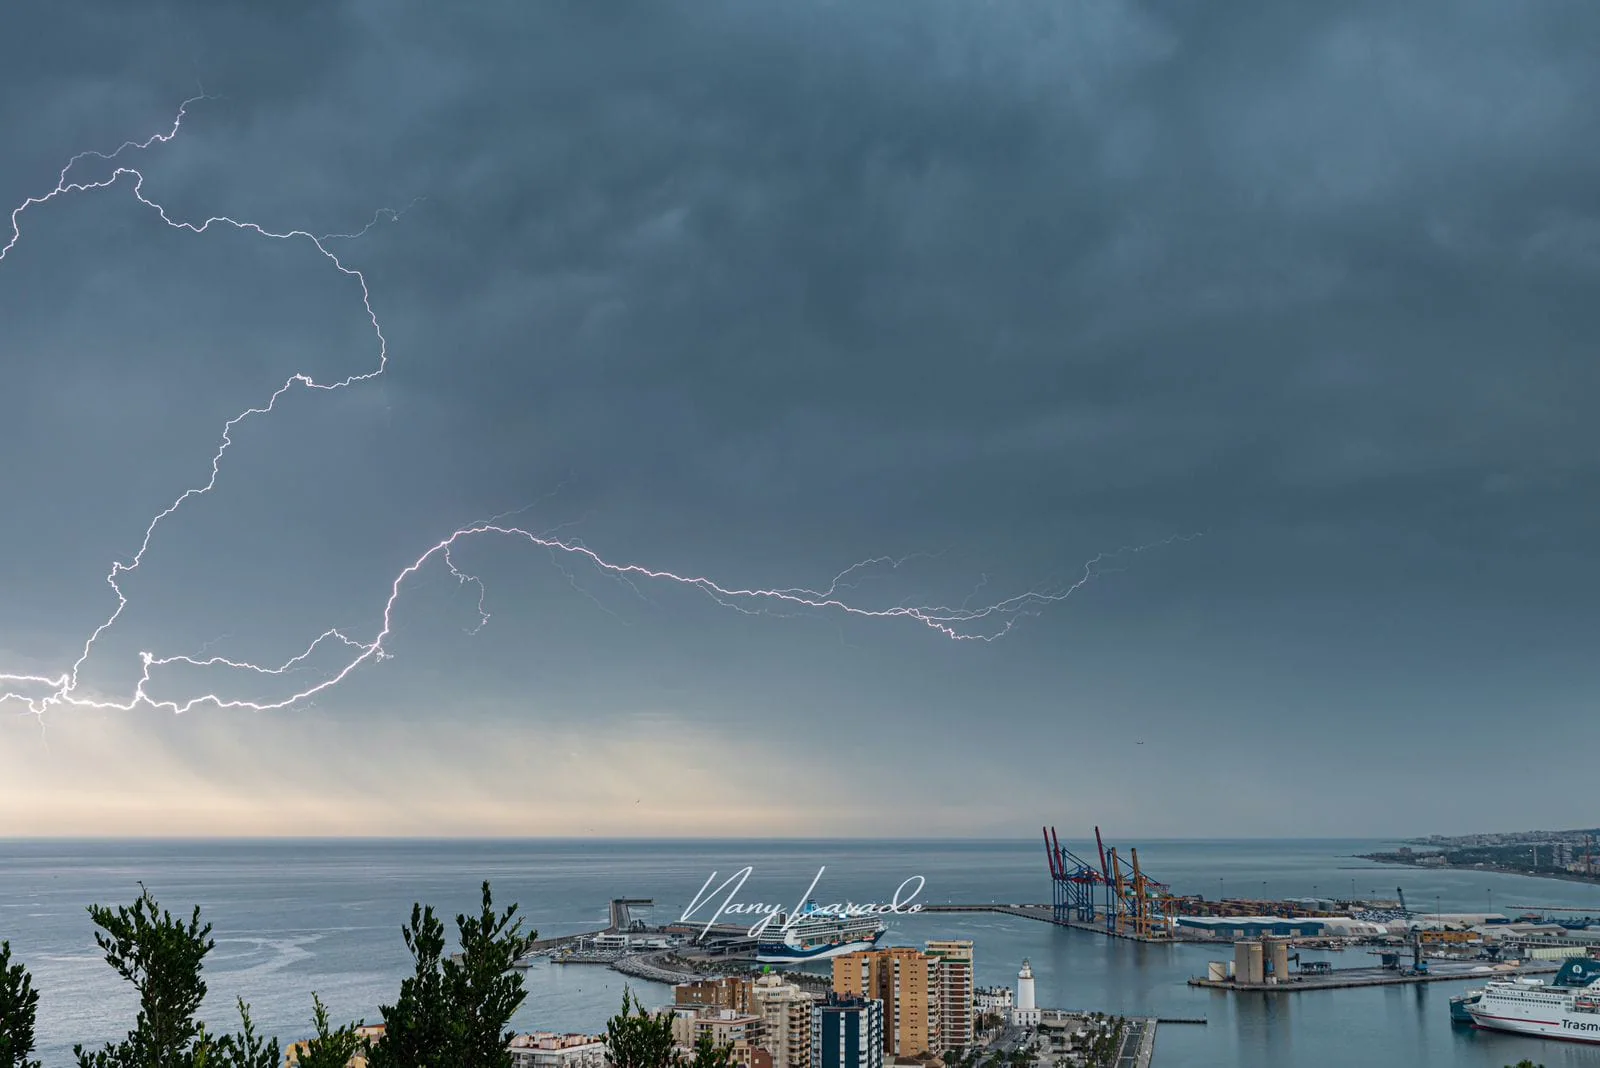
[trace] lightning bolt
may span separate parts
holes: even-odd
[[[197,223],[176,219],[145,191],[145,177],[138,169],[118,161],[127,153],[142,152],[176,139],[191,106],[212,97],[203,94],[183,101],[169,129],[138,142],[128,141],[109,153],[86,151],[73,156],[60,171],[53,189],[26,200],[10,212],[11,234],[0,252],[2,263],[21,239],[23,214],[58,199],[129,184],[133,198],[171,228],[199,235],[215,227],[229,227],[274,240],[305,242],[357,288],[377,345],[375,367],[336,381],[322,382],[303,372],[292,375],[263,401],[226,421],[203,483],[186,489],[148,522],[136,552],[127,561],[114,561],[105,578],[117,601],[109,616],[88,635],[72,664],[57,676],[0,672],[0,706],[17,702],[39,717],[52,707],[129,711],[142,706],[181,714],[200,707],[270,711],[304,702],[334,687],[363,666],[389,658],[385,643],[393,632],[395,609],[408,581],[437,559],[460,584],[478,588],[476,632],[489,622],[486,587],[480,578],[460,569],[451,554],[462,542],[484,538],[510,539],[546,550],[558,566],[566,558],[637,589],[634,580],[673,584],[698,590],[719,605],[751,615],[811,612],[866,619],[900,619],[918,623],[953,641],[993,641],[1009,632],[1018,620],[1066,599],[1103,571],[1106,561],[1200,536],[1182,535],[1096,555],[1073,582],[1032,590],[980,607],[918,606],[864,607],[845,600],[840,591],[854,588],[850,579],[872,566],[894,569],[923,554],[868,559],[843,570],[823,589],[726,586],[708,577],[608,560],[581,542],[502,523],[515,511],[456,529],[423,552],[393,579],[375,634],[363,641],[336,629],[325,630],[296,655],[274,667],[204,653],[163,656],[141,651],[141,675],[131,694],[118,701],[83,694],[79,678],[99,639],[118,622],[129,602],[120,581],[139,568],[159,527],[189,502],[215,488],[235,429],[244,421],[270,414],[290,390],[336,391],[379,378],[388,366],[388,346],[364,274],[346,264],[328,246],[332,241],[359,239],[381,221],[397,222],[406,210],[380,209],[363,229],[353,233],[316,235],[304,230],[273,231],[253,222],[215,215]],[[149,693],[160,668],[225,668],[246,676],[286,676],[312,670],[311,658],[331,649],[342,659],[336,668],[323,668],[321,678],[278,700],[253,700],[206,692],[180,698],[160,698]],[[105,178],[74,178],[78,164],[91,158],[115,166]]]

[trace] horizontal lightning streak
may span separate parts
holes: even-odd
[[[109,616],[90,633],[69,669],[56,676],[0,673],[0,705],[18,701],[37,716],[54,706],[126,711],[142,706],[181,714],[200,706],[266,711],[290,707],[336,686],[361,666],[388,658],[385,642],[393,632],[395,607],[407,582],[437,556],[459,583],[476,585],[478,630],[489,621],[484,582],[458,568],[451,553],[463,540],[490,536],[520,540],[550,552],[554,560],[571,557],[629,585],[637,578],[697,589],[719,604],[746,614],[767,614],[781,608],[827,612],[867,619],[907,618],[956,641],[992,641],[1008,633],[1018,618],[1068,598],[1099,573],[1102,561],[1199,536],[1176,536],[1160,542],[1103,553],[1087,562],[1079,579],[1055,590],[1033,590],[978,608],[899,605],[872,609],[844,601],[838,591],[853,588],[846,580],[865,568],[882,565],[897,568],[922,553],[900,558],[880,557],[860,562],[839,573],[825,589],[729,587],[705,577],[609,561],[580,542],[499,524],[500,518],[458,528],[414,560],[393,579],[376,636],[364,642],[335,629],[324,630],[298,655],[274,667],[218,656],[140,654],[142,671],[132,694],[122,701],[94,698],[80,693],[80,674],[101,636],[118,622],[129,601],[119,579],[140,568],[158,527],[189,501],[210,492],[217,483],[233,430],[249,418],[268,415],[291,388],[333,391],[380,377],[388,366],[387,344],[363,273],[343,263],[325,242],[361,237],[382,219],[397,220],[404,212],[383,208],[358,233],[315,235],[305,230],[271,231],[255,223],[217,215],[197,224],[172,218],[164,206],[144,194],[144,174],[123,164],[99,180],[69,180],[75,166],[88,157],[113,163],[126,151],[142,151],[175,139],[191,104],[209,98],[202,95],[184,101],[170,129],[140,142],[126,142],[110,153],[87,151],[72,157],[59,173],[54,189],[26,200],[10,213],[12,234],[0,251],[2,262],[20,240],[23,212],[67,195],[105,189],[131,177],[133,197],[169,227],[199,235],[218,224],[277,240],[308,241],[338,272],[355,281],[378,346],[375,368],[332,382],[319,382],[306,373],[293,374],[260,405],[245,409],[224,424],[206,482],[186,490],[148,522],[137,551],[126,561],[114,561],[106,578],[118,602]],[[329,649],[345,649],[346,661],[336,670],[328,668],[323,679],[278,700],[250,700],[206,692],[180,699],[162,699],[148,693],[156,669],[175,666],[229,669],[254,676],[284,676],[310,669],[312,656]]]

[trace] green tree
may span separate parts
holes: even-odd
[[[607,1022],[606,1048],[615,1068],[675,1068],[678,1060],[673,1037],[670,1016],[648,1012],[631,993],[631,989],[625,988],[621,1011]]]
[[[90,906],[89,911],[97,927],[96,940],[108,963],[139,992],[139,1008],[135,1025],[123,1042],[107,1043],[102,1050],[90,1053],[80,1044],[73,1048],[80,1068],[277,1068],[279,1052],[276,1040],[265,1041],[256,1035],[244,1001],[238,1002],[244,1029],[241,1034],[212,1038],[195,1016],[207,990],[201,974],[204,959],[214,946],[210,924],[202,924],[198,905],[187,922],[162,909],[141,883],[141,894],[132,907]]]
[[[35,1027],[38,992],[33,988],[30,974],[21,963],[12,964],[12,953],[9,940],[0,943],[0,1068],[40,1068],[40,1061],[28,1059],[35,1044]]]
[[[282,1062],[279,1043],[276,1039],[263,1039],[256,1034],[247,1004],[240,998],[237,1003],[242,1022],[240,1034],[222,1037],[213,1045],[208,1042],[203,1045],[200,1055],[196,1059],[196,1068],[279,1068]]]
[[[386,1029],[383,1039],[371,1048],[370,1068],[508,1068],[511,1062],[509,1020],[526,997],[522,976],[511,965],[527,952],[538,933],[522,934],[515,904],[502,913],[495,912],[489,882],[483,882],[481,914],[456,918],[462,949],[458,957],[446,960],[444,927],[430,906],[414,905],[410,923],[402,928],[402,935],[414,961],[414,974],[403,981],[396,1004],[380,1007]]]
[[[133,907],[120,906],[115,910],[97,905],[88,908],[98,930],[94,936],[108,963],[139,992],[140,1008],[135,1027],[122,1043],[108,1044],[99,1053],[86,1053],[81,1045],[74,1047],[80,1068],[184,1068],[195,1064],[195,1042],[203,1032],[195,1016],[207,990],[201,974],[202,961],[214,946],[210,924],[201,925],[198,905],[187,924],[161,909],[144,887]]]
[[[521,934],[522,921],[515,919],[519,907],[514,903],[502,914],[494,909],[489,881],[482,883],[480,912],[475,918],[459,914],[456,919],[461,945],[460,957],[445,962],[445,986],[461,1041],[455,1064],[465,1068],[510,1068],[512,1059],[508,1046],[515,1032],[508,1028],[509,1021],[527,997],[522,974],[512,966],[529,951],[538,933]]]
[[[708,1033],[701,1033],[697,1040],[692,1058],[688,1059],[689,1068],[729,1068],[732,1063],[732,1044],[716,1045]]]
[[[453,1037],[446,1002],[442,969],[444,950],[444,928],[430,906],[425,909],[419,903],[413,907],[410,923],[402,928],[402,936],[414,961],[414,974],[402,981],[396,1004],[379,1007],[386,1028],[383,1039],[374,1048],[370,1068],[422,1068],[449,1063],[441,1056],[450,1048]]]
[[[327,1009],[313,992],[313,1017],[316,1035],[298,1048],[293,1055],[296,1068],[346,1068],[353,1055],[370,1052],[370,1041],[358,1032],[361,1023],[347,1025],[331,1031]]]

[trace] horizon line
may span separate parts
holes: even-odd
[[[587,843],[725,843],[732,844],[786,842],[795,843],[947,843],[1040,844],[1033,836],[987,835],[780,835],[760,836],[738,835],[577,835],[321,834],[139,834],[117,835],[64,833],[60,834],[0,834],[0,842],[242,842],[246,841],[279,842],[309,841],[380,842]],[[1118,840],[1136,838],[1148,841],[1181,842],[1306,841],[1401,841],[1428,835],[1251,835],[1211,836],[1169,835],[1118,835]],[[1530,833],[1526,832],[1472,832],[1477,833]]]

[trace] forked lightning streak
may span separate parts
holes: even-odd
[[[387,343],[363,272],[345,264],[326,244],[332,240],[360,238],[383,217],[396,222],[403,213],[384,208],[358,233],[317,236],[305,230],[272,231],[252,222],[216,215],[198,223],[174,219],[163,205],[146,194],[144,174],[118,160],[126,153],[142,152],[175,139],[191,106],[208,97],[198,96],[184,101],[169,129],[139,142],[126,142],[110,153],[87,151],[72,157],[59,173],[54,189],[26,200],[10,213],[11,233],[0,253],[2,263],[21,240],[24,213],[64,197],[130,184],[133,198],[170,227],[198,235],[220,225],[276,240],[304,242],[357,287],[375,339],[376,361],[371,370],[324,383],[303,372],[292,375],[258,406],[246,408],[224,424],[204,482],[183,491],[148,522],[136,552],[126,561],[114,561],[105,579],[117,599],[114,610],[88,635],[70,666],[56,676],[0,672],[0,705],[19,704],[38,716],[55,706],[124,711],[143,706],[180,713],[204,706],[262,711],[286,708],[336,686],[359,667],[385,659],[397,603],[408,580],[436,559],[461,583],[477,586],[478,628],[489,622],[484,582],[458,568],[451,554],[464,540],[492,537],[516,540],[567,557],[624,582],[650,580],[695,588],[721,605],[748,614],[765,614],[777,609],[805,610],[872,619],[906,619],[923,625],[950,639],[991,641],[1005,634],[1019,618],[1066,599],[1099,573],[1105,560],[1194,537],[1182,536],[1100,555],[1087,562],[1077,580],[1060,586],[1031,590],[979,608],[922,606],[865,607],[844,600],[839,592],[849,578],[871,565],[897,567],[906,559],[876,558],[845,568],[824,590],[727,586],[706,577],[610,561],[580,542],[491,521],[460,527],[427,549],[393,579],[375,635],[363,641],[332,628],[317,636],[301,653],[274,667],[218,656],[141,654],[140,679],[129,696],[119,700],[85,694],[79,678],[99,639],[116,624],[129,602],[119,579],[139,568],[159,527],[188,502],[211,491],[217,483],[233,430],[247,419],[269,415],[290,389],[336,391],[382,376],[388,364]],[[263,701],[205,691],[176,699],[151,694],[159,669],[178,666],[231,670],[242,680],[310,671],[312,657],[325,653],[340,657],[339,666],[321,670],[322,678],[285,696]],[[114,165],[108,176],[76,178],[73,172],[88,159]]]

